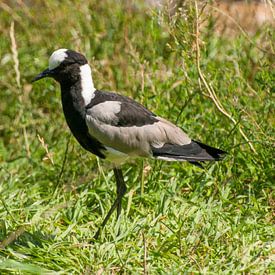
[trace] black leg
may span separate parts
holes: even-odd
[[[118,200],[117,211],[117,220],[120,215],[121,211],[121,205],[122,199],[125,193],[127,188],[126,187],[123,176],[122,171],[121,169],[114,168],[114,172],[116,180],[117,190],[117,198],[120,198],[119,202]]]
[[[101,229],[103,229],[113,212],[114,212],[115,208],[117,208],[117,218],[119,217],[121,210],[121,202],[123,197],[125,193],[127,188],[126,187],[121,169],[115,168],[114,169],[114,173],[116,181],[117,189],[117,197],[103,221],[103,222],[96,233],[94,237],[94,239],[98,239]]]

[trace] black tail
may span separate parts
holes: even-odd
[[[197,161],[218,161],[223,159],[227,153],[224,151],[204,144],[197,141],[192,140],[190,144],[185,145],[165,144],[160,148],[151,147],[154,157],[161,159],[167,160],[182,161],[188,161],[195,165],[202,166]]]

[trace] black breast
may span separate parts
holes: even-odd
[[[101,158],[105,158],[104,154],[101,152],[105,150],[103,145],[96,139],[92,137],[89,133],[88,128],[85,121],[86,111],[83,98],[80,93],[76,93],[82,88],[77,85],[69,87],[65,87],[61,84],[61,92],[62,104],[65,117],[67,123],[72,133],[77,140],[83,148],[96,155]]]

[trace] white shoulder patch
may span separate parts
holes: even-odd
[[[49,68],[50,70],[54,69],[60,65],[64,60],[67,56],[66,51],[68,50],[66,49],[59,49],[55,51],[54,51],[50,57],[49,60]]]
[[[95,93],[94,95],[95,90],[92,77],[91,69],[89,65],[87,64],[84,65],[80,66],[81,87],[82,89],[81,93],[85,103],[85,106],[89,104],[91,100],[94,97]]]

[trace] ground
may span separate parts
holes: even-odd
[[[211,22],[205,26],[206,15],[200,12],[192,1],[175,14],[124,1],[86,1],[64,2],[49,1],[20,1],[15,5],[0,2],[1,39],[0,44],[0,111],[0,200],[0,266],[1,274],[118,274],[123,273],[176,274],[184,272],[198,274],[270,274],[275,272],[274,259],[274,125],[274,93],[275,81],[274,58],[274,28],[264,27],[251,36],[241,31],[233,36],[218,36],[214,33]],[[224,161],[205,165],[205,170],[186,163],[176,163],[148,160],[139,160],[122,166],[128,189],[123,204],[123,212],[119,221],[114,214],[97,241],[91,243],[93,236],[115,198],[115,182],[110,164],[103,162],[81,148],[71,135],[63,117],[58,83],[48,79],[30,85],[31,78],[46,68],[50,54],[59,47],[77,50],[86,55],[92,67],[95,86],[99,89],[119,92],[140,102],[157,114],[177,124],[193,138],[227,151],[228,155]],[[200,29],[202,20],[205,27]]]

